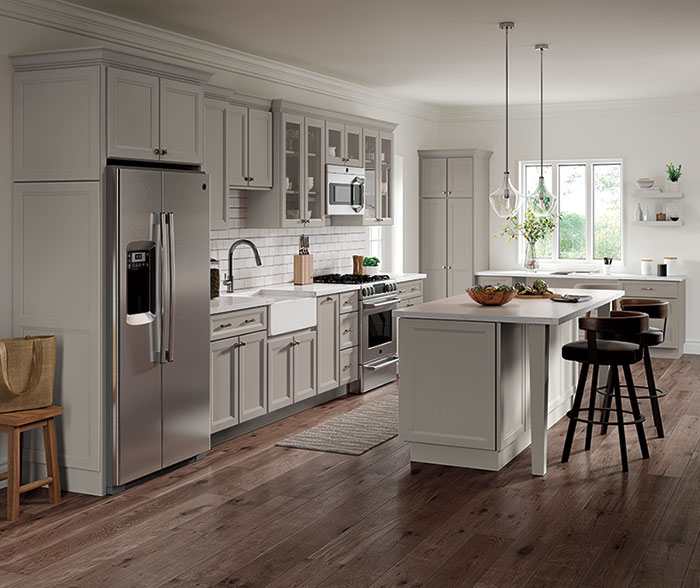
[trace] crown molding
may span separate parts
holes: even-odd
[[[687,96],[674,98],[609,101],[572,103],[557,103],[544,105],[545,117],[550,118],[577,116],[590,116],[621,115],[700,112],[700,96]],[[441,110],[439,122],[443,123],[489,121],[502,121],[504,117],[504,106],[500,105],[486,106],[446,107]],[[539,104],[528,105],[510,105],[509,110],[509,116],[510,120],[525,119],[539,119]]]
[[[360,104],[382,108],[398,113],[435,122],[440,119],[441,108],[426,103],[393,97],[364,86],[218,45],[58,0],[0,0],[0,16],[6,17],[71,33],[138,52],[144,52],[150,58],[181,61],[190,65],[207,67],[247,76]]]

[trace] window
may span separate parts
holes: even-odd
[[[536,257],[553,261],[592,262],[608,257],[622,261],[622,231],[621,227],[622,193],[622,165],[620,161],[585,160],[581,161],[546,161],[542,172],[548,187],[557,197],[557,210],[559,217],[555,231],[546,239],[540,240],[536,246]],[[535,190],[540,174],[539,162],[521,162],[522,190],[528,194]]]

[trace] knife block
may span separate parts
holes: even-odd
[[[308,254],[304,255],[298,254],[294,254],[294,284],[298,285],[313,284],[313,255]]]

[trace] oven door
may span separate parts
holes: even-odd
[[[394,297],[380,301],[363,303],[362,322],[362,336],[361,361],[363,365],[381,358],[391,357],[396,354],[397,348],[395,324],[392,318],[392,311],[396,309],[399,299]]]
[[[328,213],[333,215],[340,214],[351,215],[363,212],[365,202],[364,197],[364,179],[360,177],[338,176],[329,175],[329,179],[327,189],[327,207]]]

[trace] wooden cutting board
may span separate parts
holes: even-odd
[[[516,295],[516,298],[521,299],[545,299],[558,298],[563,295],[556,293],[546,293],[548,294],[534,295],[522,295],[520,294]]]

